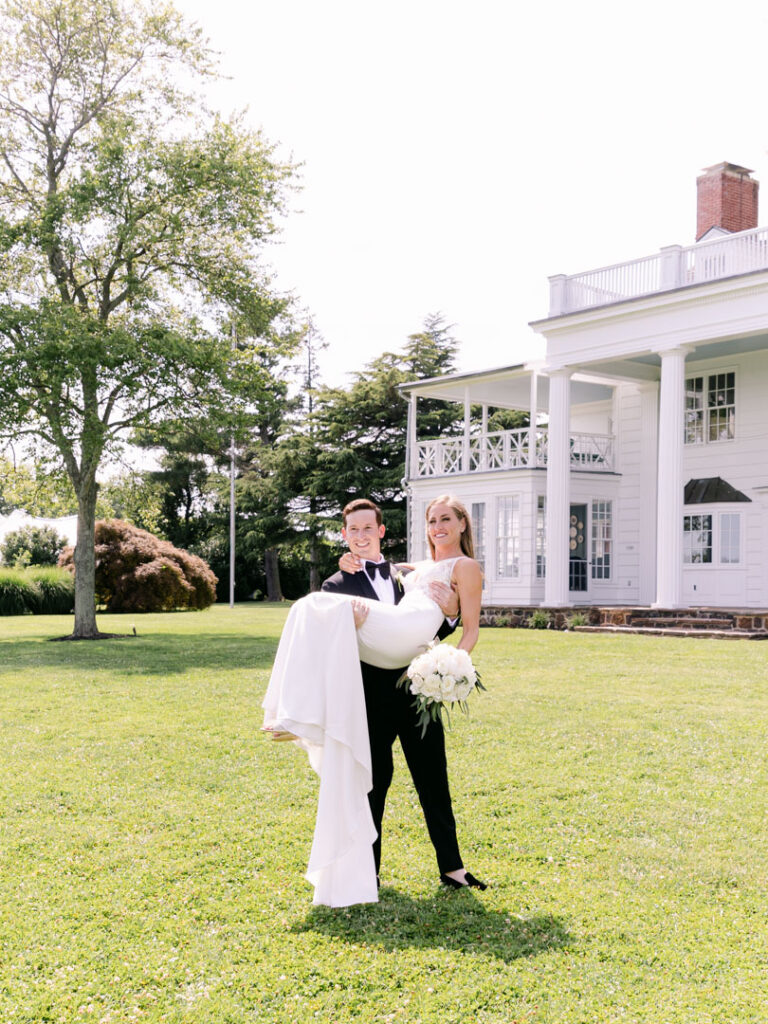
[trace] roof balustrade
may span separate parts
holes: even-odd
[[[645,296],[678,288],[768,269],[768,228],[757,228],[728,235],[715,237],[688,247],[676,245],[663,248],[658,254],[569,276],[557,275],[550,277],[550,317]]]

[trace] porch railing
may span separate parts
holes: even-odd
[[[423,440],[416,443],[415,457],[411,464],[411,478],[423,478],[546,466],[548,438],[546,428],[497,431],[471,435],[467,444],[464,437]],[[614,436],[606,434],[574,433],[570,440],[570,461],[572,469],[612,472],[614,468]]]
[[[658,254],[569,276],[559,275],[550,278],[550,315],[553,316],[673,289],[686,285],[702,283],[768,268],[768,228],[757,228],[707,240],[688,247],[674,246],[665,247]]]

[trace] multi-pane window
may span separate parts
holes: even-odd
[[[683,563],[688,564],[703,564],[712,562],[712,515],[684,515],[683,520]]]
[[[724,564],[736,564],[741,561],[740,552],[740,515],[736,513],[721,513],[719,517],[719,563]]]
[[[708,380],[708,441],[728,440],[734,438],[735,414],[735,374],[731,372],[709,375]]]
[[[546,496],[538,496],[537,503],[535,547],[536,569],[536,578],[541,579],[545,578],[546,572]]]
[[[698,444],[732,439],[735,435],[735,373],[731,371],[690,378],[686,379],[685,440],[686,444]]]
[[[611,578],[612,540],[612,501],[592,500],[591,529],[592,543],[591,548],[591,578],[598,580],[606,580]]]
[[[519,495],[508,495],[497,498],[497,556],[496,565],[498,578],[519,577],[520,517]]]
[[[486,507],[484,502],[480,503],[472,503],[471,510],[471,519],[475,559],[484,571],[485,565],[485,511]]]
[[[703,393],[704,383],[704,377],[698,377],[686,379],[685,432],[685,443],[694,444],[704,443],[704,397]]]

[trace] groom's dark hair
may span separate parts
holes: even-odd
[[[343,523],[346,527],[347,516],[352,513],[364,510],[371,510],[375,512],[376,516],[377,525],[381,527],[382,521],[382,512],[379,506],[369,499],[363,498],[358,499],[354,499],[345,506],[342,512],[342,517]]]

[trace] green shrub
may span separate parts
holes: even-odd
[[[567,618],[567,628],[572,629],[578,626],[583,626],[588,624],[588,618],[587,614],[578,612],[571,615]]]
[[[203,560],[122,520],[98,520],[95,527],[96,595],[98,602],[105,605],[108,612],[153,612],[177,609],[204,609],[216,600],[216,576]],[[68,546],[59,558],[60,566],[74,574],[74,551]]]
[[[60,554],[66,544],[66,539],[51,527],[25,526],[7,534],[0,548],[3,562],[8,566],[28,565],[45,566],[56,566]]]
[[[542,609],[536,609],[531,615],[528,620],[528,627],[535,629],[545,629],[550,627],[552,621],[550,613],[549,613]]]
[[[74,609],[74,579],[67,571],[51,567],[41,567],[25,569],[8,569],[0,568],[0,615],[45,614],[68,614]]]
[[[39,596],[39,607],[36,611],[40,614],[71,614],[74,610],[75,585],[73,575],[66,570],[51,566],[40,566],[27,568],[26,575],[34,584]]]

